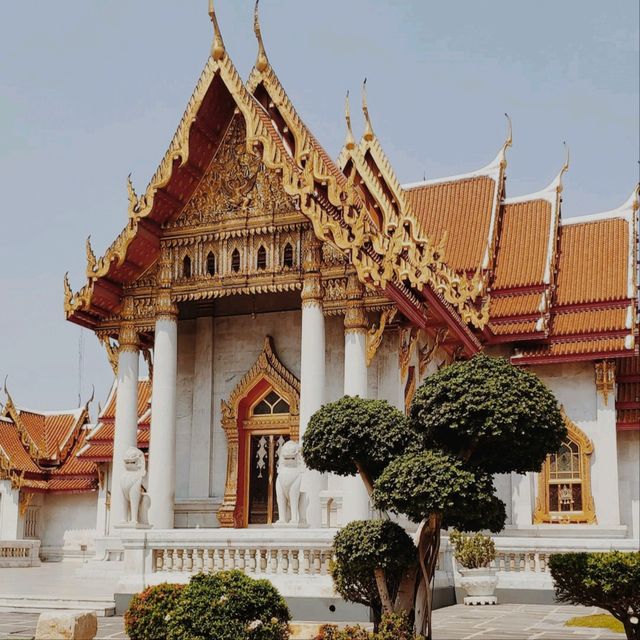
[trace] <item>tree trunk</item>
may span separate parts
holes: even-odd
[[[420,569],[419,579],[416,585],[415,608],[415,631],[425,636],[427,640],[432,640],[432,604],[433,596],[432,585],[435,574],[440,544],[441,518],[440,514],[432,514],[422,522],[416,534]]]
[[[385,570],[377,567],[374,571],[377,587],[382,605],[383,613],[390,613],[393,611],[393,607],[386,580]]]

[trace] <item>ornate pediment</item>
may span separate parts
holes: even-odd
[[[220,147],[199,185],[178,219],[168,225],[166,229],[178,229],[204,227],[227,222],[225,226],[231,229],[239,223],[244,227],[248,218],[264,218],[275,224],[274,216],[295,212],[297,208],[294,200],[284,192],[280,177],[275,171],[267,170],[259,158],[247,150],[246,139],[246,127],[241,116],[237,114],[231,122]],[[302,214],[297,214],[303,219]]]

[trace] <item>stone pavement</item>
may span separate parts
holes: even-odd
[[[594,607],[504,604],[491,606],[473,606],[457,605],[440,609],[434,612],[433,640],[570,640],[574,638],[580,638],[584,640],[624,640],[625,635],[604,629],[595,629],[580,627],[565,627],[564,623],[570,618],[604,612]]]
[[[531,605],[506,605],[475,607],[469,607],[458,605],[434,611],[434,640],[462,640],[473,639],[496,640],[569,640],[579,638],[585,640],[624,640],[624,634],[613,633],[606,630],[563,626],[565,621],[572,617],[602,612],[594,608],[565,606]],[[0,613],[0,640],[33,638],[38,616],[37,614]],[[123,621],[121,617],[98,618],[98,639],[126,640],[123,629]]]

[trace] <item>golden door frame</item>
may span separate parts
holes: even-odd
[[[594,502],[591,491],[591,456],[594,450],[593,444],[583,431],[568,417],[563,408],[561,408],[561,413],[568,432],[567,439],[578,445],[579,452],[580,476],[582,487],[582,509],[578,512],[568,512],[564,515],[560,515],[555,512],[551,513],[549,507],[550,461],[548,455],[538,475],[538,492],[533,520],[533,524],[552,523],[559,524],[572,523],[593,524],[597,523]]]
[[[221,401],[222,424],[227,440],[227,463],[225,489],[223,502],[217,513],[221,528],[243,528],[247,526],[248,488],[246,450],[246,434],[257,433],[254,429],[288,427],[290,438],[297,441],[299,437],[299,414],[300,384],[298,380],[277,358],[271,336],[265,336],[263,349],[258,358],[231,393],[227,401]],[[252,410],[272,389],[288,402],[290,409],[289,414],[282,414],[277,417],[277,426],[274,419],[253,417],[249,420]]]

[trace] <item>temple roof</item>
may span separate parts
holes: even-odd
[[[75,492],[96,490],[98,481],[97,471],[94,462],[79,460],[75,455],[84,445],[89,426],[88,404],[80,408],[68,411],[50,412],[36,411],[17,407],[7,392],[7,402],[0,416],[0,479],[9,479],[14,487],[36,492]]]
[[[78,459],[96,462],[108,462],[112,460],[117,396],[117,380],[114,380],[104,408],[99,414],[97,423],[88,434],[82,447],[78,449]],[[137,408],[138,414],[137,446],[142,450],[147,450],[149,446],[149,432],[151,420],[151,390],[152,386],[150,380],[142,377],[138,382],[138,388],[137,392],[138,404]]]
[[[553,182],[539,192],[507,199],[505,188],[506,151],[512,142],[510,120],[508,138],[493,161],[477,171],[401,186],[372,126],[363,90],[364,134],[356,144],[347,110],[347,140],[336,162],[332,159],[298,114],[269,62],[262,39],[256,6],[254,27],[258,42],[257,62],[244,84],[227,53],[213,9],[214,40],[212,52],[171,143],[143,196],[138,197],[129,182],[129,223],[101,259],[97,259],[88,244],[87,284],[75,294],[65,279],[65,310],[69,320],[97,330],[105,318],[115,318],[121,311],[123,291],[149,270],[158,260],[163,227],[180,216],[205,175],[234,117],[240,113],[246,125],[246,145],[267,169],[281,176],[283,189],[310,222],[317,237],[345,254],[363,283],[384,293],[413,325],[430,332],[444,323],[450,329],[444,345],[452,354],[459,344],[468,357],[484,344],[511,343],[516,352],[513,361],[520,363],[637,355],[637,192],[618,210],[583,218],[561,219],[562,176],[568,168],[568,158]],[[37,420],[28,418],[37,440]]]

